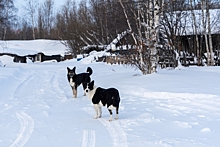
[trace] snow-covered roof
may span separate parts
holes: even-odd
[[[42,39],[38,40],[29,40],[24,41],[20,40],[12,41],[0,41],[0,53],[9,53],[16,54],[22,56],[32,54],[36,54],[40,52],[44,53],[46,55],[54,55],[59,54],[63,56],[67,50],[67,47],[60,42],[61,41],[53,40],[47,40]]]

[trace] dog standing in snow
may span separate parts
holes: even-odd
[[[72,89],[73,95],[76,99],[77,95],[77,87],[82,84],[83,88],[83,91],[86,87],[87,83],[91,81],[91,78],[90,77],[93,71],[92,70],[89,66],[87,69],[87,72],[78,74],[76,74],[75,69],[76,71],[76,67],[75,67],[72,69],[71,70],[68,66],[67,69],[67,78]],[[85,96],[85,93],[84,94]]]
[[[118,119],[118,113],[120,100],[119,91],[117,89],[113,88],[104,89],[104,88],[94,86],[94,81],[90,82],[89,82],[86,87],[85,90],[86,95],[90,98],[93,104],[96,114],[94,117],[94,119],[100,118],[102,115],[102,106],[108,105],[107,106],[107,108],[110,114],[109,122],[110,121],[112,121],[112,110],[115,109],[116,111],[116,115],[115,119]]]

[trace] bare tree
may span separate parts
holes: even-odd
[[[202,20],[203,30],[203,34],[205,38],[206,49],[207,53],[207,62],[209,66],[210,60],[210,55],[208,42],[207,33],[207,24],[206,26],[207,23],[206,18],[208,18],[204,16],[207,16],[205,14],[206,0],[202,0],[201,3],[202,8],[201,6],[202,12]]]
[[[210,57],[210,62],[207,64],[213,66],[214,64],[214,59],[213,54],[214,56],[213,51],[213,46],[212,42],[211,29],[210,14],[209,8],[210,2],[209,0],[206,0],[206,11],[208,22],[207,20],[208,25],[208,29],[209,41]]]
[[[45,37],[44,24],[44,19],[42,7],[39,7],[38,10],[38,26],[39,38],[44,38]]]
[[[119,1],[117,0],[89,0],[89,7],[90,15],[92,16],[93,24],[94,22],[93,29],[93,35],[95,31],[95,37],[97,41],[97,43],[106,44],[108,45],[110,43],[114,40],[117,35],[127,30],[127,25],[126,20],[123,14],[123,9],[122,9]],[[131,38],[132,37],[129,37],[129,42]]]
[[[45,1],[42,6],[43,11],[43,15],[42,15],[44,20],[43,22],[44,30],[47,36],[50,36],[51,35],[51,31],[53,24],[54,18],[53,11],[54,1],[52,0],[45,0]],[[46,35],[45,37],[47,38]]]
[[[38,26],[39,34],[40,38],[45,38],[50,39],[48,38],[53,38],[52,33],[51,35],[52,31],[51,33],[54,23],[54,11],[53,13],[54,1],[52,0],[44,0],[46,1],[42,4],[41,5],[38,10]]]
[[[133,30],[131,26],[131,23],[128,17],[128,15],[125,8],[124,3],[123,5],[122,0],[119,0],[120,3],[123,10],[124,16],[125,16],[128,27],[131,33],[131,35],[134,41],[134,44],[137,45],[138,43],[137,39],[136,38]]]
[[[168,44],[172,49],[173,50],[181,50],[180,39],[179,35],[180,36],[186,32],[185,27],[188,22],[187,23],[186,18],[188,15],[185,10],[186,6],[185,2],[183,1],[177,1],[169,0],[171,1],[167,1],[164,3],[162,13],[163,13],[160,23],[163,29],[162,28],[162,33],[164,34]]]
[[[150,19],[150,24],[151,30],[150,28],[150,33],[152,37],[149,36],[150,40],[149,49],[150,47],[150,73],[152,73],[156,72],[157,60],[157,49],[159,42],[158,38],[159,32],[159,24],[160,12],[161,14],[160,9],[161,9],[159,4],[161,4],[159,0],[153,0],[151,1],[150,2],[150,8],[152,12],[153,13],[148,16],[152,17]]]
[[[63,5],[61,10],[56,16],[57,20],[55,24],[58,30],[57,34],[59,39],[63,41],[61,42],[70,48],[70,52],[75,56],[80,52],[79,45],[80,47],[81,40],[79,39],[78,32],[80,32],[80,30],[78,26],[80,26],[80,25],[77,21],[77,9],[75,1],[69,0],[68,0],[65,5]]]
[[[36,11],[38,7],[38,1],[36,0],[26,0],[26,5],[24,7],[27,13],[27,15],[30,21],[32,29],[32,36],[33,38],[31,39],[35,39],[36,34],[35,30],[36,26]]]
[[[195,33],[196,41],[196,47],[197,53],[197,57],[200,57],[199,44],[198,33],[198,29],[197,31],[198,28],[197,23],[198,19],[197,21],[194,10],[194,7],[192,7],[196,4],[193,4],[192,0],[190,0],[191,11],[193,24],[193,29]],[[201,60],[199,58],[198,63],[199,66],[201,64]]]
[[[203,0],[201,1],[202,17],[203,33],[203,34],[205,38],[205,44],[207,55],[207,64],[208,66],[212,66],[214,65],[213,48],[212,41],[211,30],[210,13],[209,8],[211,4],[209,0]]]
[[[14,5],[13,0],[1,0],[0,3],[0,29],[3,31],[0,31],[0,35],[1,39],[5,40],[6,39],[7,29],[10,29],[8,28],[12,27],[13,23],[14,22],[16,21],[15,17],[15,13],[17,10]]]
[[[121,0],[120,1],[120,3],[122,7],[126,20],[136,47],[136,56],[133,52],[133,54],[130,58],[130,63],[136,66],[141,70],[143,74],[148,74],[156,72],[157,62],[157,52],[158,44],[159,38],[158,40],[159,28],[159,18],[161,13],[160,11],[160,7],[161,1],[157,0],[143,1],[137,1],[130,5],[130,9],[133,13],[133,17],[134,17],[136,21],[133,25],[134,26],[136,26],[136,29],[133,29],[130,19],[128,16],[128,10],[125,9],[125,4],[126,3]]]

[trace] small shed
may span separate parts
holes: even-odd
[[[23,56],[15,55],[13,61],[13,62],[22,63],[27,63],[26,56]]]
[[[35,59],[35,61],[44,62],[44,61],[53,60],[57,60],[55,61],[60,62],[62,58],[63,57],[59,54],[55,55],[45,55],[44,53],[40,52],[41,53],[36,54]]]

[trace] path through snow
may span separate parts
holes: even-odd
[[[25,144],[29,139],[30,138],[34,128],[34,122],[31,116],[30,116],[23,111],[19,112],[16,112],[16,116],[20,123],[20,129],[19,134],[17,138],[9,147],[23,147]]]
[[[62,146],[69,147],[75,146],[86,147],[102,147],[103,145],[107,147],[130,147],[134,146],[145,147],[180,147],[184,146],[191,147],[217,147],[220,143],[219,139],[220,133],[219,123],[220,123],[220,91],[219,87],[220,79],[210,77],[218,77],[220,74],[220,68],[195,68],[170,71],[163,70],[156,74],[141,76],[133,76],[140,74],[132,68],[118,65],[108,65],[101,63],[84,64],[80,62],[72,61],[67,61],[60,63],[13,64],[10,67],[1,67],[0,80],[0,132],[0,146],[21,147],[37,147],[41,146],[50,147],[58,147]],[[121,102],[119,112],[119,119],[109,122],[109,112],[103,106],[103,116],[99,119],[93,119],[94,111],[90,100],[83,95],[82,87],[78,87],[78,98],[73,98],[71,89],[66,78],[66,67],[72,67],[77,66],[77,73],[85,71],[89,65],[93,70],[92,79],[95,79],[95,84],[103,87],[115,87],[119,89],[121,97]],[[201,77],[197,76],[199,72]]]

